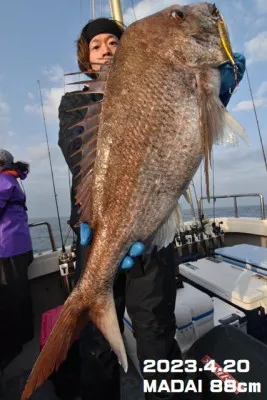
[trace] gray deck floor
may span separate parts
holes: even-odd
[[[0,386],[0,400],[20,400],[20,396],[23,390],[26,380],[39,353],[39,336],[40,330],[37,322],[36,327],[35,336],[33,340],[24,345],[23,351],[19,354],[5,370],[1,380],[2,384]],[[126,375],[122,370],[121,377],[121,400],[144,400],[144,396],[142,390],[142,382],[140,377],[130,359],[128,357],[129,369]],[[38,390],[31,398],[31,400],[58,400],[58,398],[55,394],[53,384],[52,382],[48,380]]]
[[[37,358],[40,350],[39,345],[41,316],[44,311],[51,309],[63,303],[64,297],[60,290],[59,281],[56,274],[53,276],[47,276],[36,280],[31,284],[35,321],[35,335],[32,341],[24,345],[23,350],[6,368],[2,377],[0,374],[0,400],[20,400],[20,396],[22,392],[27,378],[33,365]],[[129,370],[127,374],[122,371],[121,378],[121,388],[122,396],[121,400],[144,400],[144,396],[142,392],[142,382],[140,377],[130,359],[128,357],[129,366]],[[32,400],[59,400],[55,394],[52,381],[47,380],[30,399]]]
[[[142,392],[142,385],[141,380],[135,369],[129,360],[129,372],[125,375],[122,371],[121,380],[121,400],[144,400],[144,396]],[[20,375],[11,377],[4,382],[2,393],[0,395],[0,399],[7,400],[20,400],[20,396],[22,392],[28,375],[31,370],[25,371],[20,374]],[[58,400],[58,398],[55,394],[54,389],[52,382],[48,380],[45,382],[31,398],[31,400]],[[75,400],[79,400],[79,397],[75,399]]]

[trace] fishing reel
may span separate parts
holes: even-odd
[[[60,275],[63,282],[64,287],[68,295],[70,294],[74,287],[75,283],[74,283],[76,264],[76,246],[74,243],[71,247],[69,252],[63,251],[60,254],[58,259]]]
[[[223,224],[222,220],[221,222],[219,222],[217,226],[215,222],[212,223],[212,231],[214,234],[217,240],[217,246],[215,247],[224,247],[224,232],[222,228],[221,229],[221,225],[223,225]]]
[[[200,240],[199,233],[200,233],[199,228],[197,224],[193,224],[193,225],[186,227],[186,229],[182,230],[178,233],[176,233],[174,240],[174,246],[178,254],[178,259],[182,262],[185,257],[193,257],[197,254],[201,253],[201,255],[203,255],[200,248],[199,247]]]
[[[220,226],[221,225],[223,225],[223,222],[222,221],[218,223],[218,224],[217,226],[215,222],[213,222],[211,226],[212,226],[212,230],[215,235],[221,235],[219,234],[223,233],[223,231]]]
[[[178,254],[178,262],[184,262],[185,259],[190,260],[190,258],[201,257],[206,257],[211,256],[216,248],[224,246],[224,232],[221,226],[224,222],[219,222],[216,226],[215,222],[210,223],[209,219],[205,218],[202,214],[198,223],[195,223],[188,226],[175,235],[174,242],[174,246]]]
[[[209,250],[208,254],[209,256],[213,253],[216,248],[225,246],[224,245],[224,232],[221,226],[223,223],[221,220],[216,226],[216,222],[214,220],[211,224],[209,220],[206,221],[208,221],[205,225],[205,234],[207,238],[208,242]]]

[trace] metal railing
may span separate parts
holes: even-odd
[[[29,226],[30,228],[38,226],[45,225],[47,226],[50,242],[52,251],[56,251],[57,250],[56,247],[54,237],[52,231],[51,226],[48,222],[44,221],[41,222],[29,224]]]
[[[264,221],[265,217],[264,198],[262,194],[258,193],[251,193],[247,194],[234,194],[210,197],[210,199],[214,199],[216,202],[216,199],[220,199],[233,198],[234,200],[235,217],[239,219],[238,211],[237,198],[254,197],[259,197],[260,201],[261,217],[262,221],[263,219]],[[201,197],[198,201],[198,209],[201,216],[203,213],[203,200],[207,200],[209,198],[205,197]]]

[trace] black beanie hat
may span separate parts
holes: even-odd
[[[89,22],[83,29],[81,33],[81,37],[82,35],[87,41],[89,45],[90,42],[93,38],[94,37],[99,34],[107,33],[111,34],[115,36],[119,39],[121,38],[123,32],[123,28],[119,26],[119,24],[115,21],[105,18],[99,18]]]

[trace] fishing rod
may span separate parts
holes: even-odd
[[[39,80],[37,81],[39,88],[40,96],[42,112],[44,125],[45,134],[46,138],[47,148],[50,166],[53,189],[55,200],[57,215],[60,233],[61,240],[62,252],[65,253],[66,251],[64,243],[63,238],[61,223],[59,214],[59,210],[57,198],[55,183],[51,157],[50,149],[47,131],[45,116],[44,111],[42,95],[40,86],[40,82]]]
[[[132,0],[131,1],[131,3],[134,16],[134,20],[137,21],[137,19],[135,9],[134,1]]]
[[[247,66],[246,69],[246,74],[248,82],[248,84],[252,101],[252,103],[254,111],[256,121],[258,130],[258,132],[260,140],[262,151],[263,156],[266,170],[267,172],[267,163],[265,151],[264,149],[262,137],[259,122],[258,117],[254,100],[254,96],[253,95],[252,90],[248,73]]]

